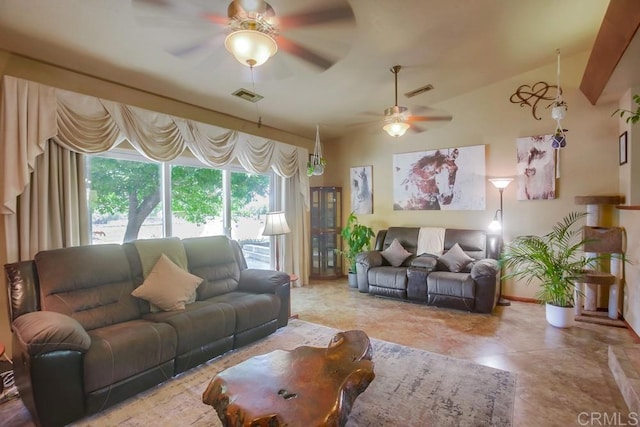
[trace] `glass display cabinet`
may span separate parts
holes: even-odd
[[[342,226],[342,189],[338,187],[310,187],[311,210],[310,214],[311,226],[311,278],[334,279],[342,277],[342,257],[336,250],[342,250],[342,240],[340,234]]]

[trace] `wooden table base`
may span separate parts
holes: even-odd
[[[360,329],[337,333],[326,348],[303,346],[290,351],[279,350],[249,359],[220,373],[214,377],[203,395],[203,402],[214,407],[224,426],[305,426],[343,426],[346,422],[354,402],[358,395],[364,391],[375,377],[373,369],[372,350],[368,336]]]

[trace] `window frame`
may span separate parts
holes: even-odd
[[[177,166],[194,167],[222,170],[223,218],[223,228],[226,236],[231,238],[231,173],[251,173],[238,164],[231,164],[218,168],[205,164],[196,158],[184,155],[167,162],[160,162],[149,159],[134,149],[118,147],[107,152],[85,156],[85,162],[89,163],[91,158],[98,157],[141,162],[155,163],[160,165],[160,185],[162,197],[163,237],[169,237],[173,235],[173,219],[171,207],[171,166]],[[278,195],[278,191],[276,187],[277,179],[276,174],[271,170],[265,174],[269,176],[270,194],[269,201],[270,211]],[[89,219],[89,233],[92,233],[92,220]],[[84,179],[89,180],[88,174]],[[90,170],[87,166],[87,175]],[[270,238],[270,247],[273,242]]]

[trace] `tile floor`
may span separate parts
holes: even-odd
[[[638,418],[629,412],[608,365],[608,345],[633,345],[637,343],[637,337],[626,329],[578,322],[571,329],[556,329],[545,322],[544,306],[532,303],[514,302],[509,307],[497,307],[492,314],[477,314],[438,308],[374,297],[349,288],[345,280],[335,281],[314,281],[310,286],[292,289],[292,313],[298,315],[300,319],[340,329],[363,329],[369,336],[471,361],[517,373],[517,381],[514,420],[514,426],[570,426],[637,425]]]
[[[366,331],[369,336],[459,358],[471,360],[477,363],[518,373],[514,414],[514,426],[530,427],[577,426],[627,426],[638,425],[638,418],[630,414],[609,368],[607,356],[609,345],[634,346],[637,342],[636,338],[629,330],[579,322],[572,329],[556,329],[545,322],[544,306],[530,303],[514,302],[508,307],[497,307],[493,314],[475,314],[373,297],[349,288],[345,280],[320,282],[315,280],[312,285],[292,290],[292,313],[297,314],[300,319],[344,330],[359,329]],[[25,411],[5,411],[0,406],[0,425],[33,427]]]

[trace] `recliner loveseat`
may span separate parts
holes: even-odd
[[[358,254],[356,258],[357,281],[359,291],[374,295],[412,301],[430,305],[483,313],[492,313],[499,297],[500,270],[497,261],[500,255],[501,243],[500,237],[481,230],[471,230],[431,227],[391,227],[377,233],[374,250]],[[391,261],[397,261],[393,266]],[[397,247],[395,252],[390,250]]]
[[[9,291],[10,318],[12,322],[14,374],[19,393],[37,425],[60,426],[102,410],[225,352],[245,345],[270,334],[287,323],[289,317],[290,279],[288,274],[269,270],[248,269],[239,244],[224,236],[184,239],[172,238],[141,240],[121,245],[113,244],[74,247],[40,252],[32,260],[5,265],[5,269]],[[144,270],[166,255],[186,281],[196,278],[197,290],[189,296],[190,300],[180,300],[171,311],[160,310],[147,300],[132,295],[151,275],[163,281],[171,292],[184,285],[182,277],[155,276],[155,266],[145,277]]]

